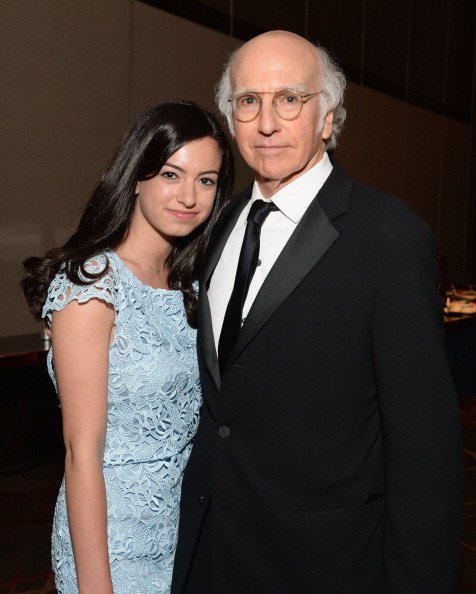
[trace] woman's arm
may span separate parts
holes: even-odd
[[[114,310],[105,303],[96,299],[92,299],[83,305],[74,300],[63,309],[52,313],[52,339],[55,371],[62,411],[64,440],[66,449],[65,470],[67,507],[80,594],[113,594],[109,563],[107,537],[106,498],[102,464],[106,429],[108,382],[108,351],[114,323]]]

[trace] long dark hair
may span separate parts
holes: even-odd
[[[178,238],[167,260],[169,271],[169,288],[182,290],[188,321],[194,328],[197,323],[197,298],[193,286],[213,226],[222,208],[229,198],[233,187],[234,177],[233,157],[228,140],[213,115],[195,104],[187,101],[164,101],[148,107],[138,115],[124,135],[90,199],[83,213],[76,231],[62,247],[51,249],[44,258],[30,257],[23,262],[26,274],[21,283],[29,308],[36,320],[40,320],[49,285],[57,272],[62,268],[73,283],[82,285],[91,283],[106,272],[107,267],[98,275],[89,274],[84,266],[87,260],[104,251],[118,247],[126,238],[134,209],[136,198],[135,190],[137,182],[153,178],[158,174],[168,158],[187,143],[206,137],[215,138],[221,152],[222,161],[217,184],[217,191],[213,209],[207,221],[185,238]]]

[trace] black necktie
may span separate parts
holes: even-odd
[[[251,281],[257,266],[259,251],[261,226],[270,212],[278,209],[274,203],[257,200],[252,205],[247,220],[247,224],[239,258],[233,290],[227,306],[218,346],[219,366],[222,375],[241,327],[242,313],[243,307]]]

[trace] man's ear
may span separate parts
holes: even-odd
[[[323,140],[328,140],[332,133],[332,128],[334,113],[335,112],[331,111],[329,112],[328,112],[325,118],[323,127],[321,135]]]

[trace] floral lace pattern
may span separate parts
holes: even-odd
[[[183,471],[190,454],[191,442],[197,428],[201,399],[196,352],[196,331],[188,327],[181,292],[152,288],[141,283],[113,252],[107,252],[87,263],[87,272],[98,272],[109,266],[106,274],[92,284],[81,286],[72,284],[64,272],[60,272],[51,283],[42,315],[50,322],[52,311],[61,309],[74,300],[84,303],[93,298],[108,302],[115,310],[115,333],[109,351],[108,410],[104,459],[104,473],[107,497],[109,558],[115,594],[165,594],[169,592],[177,537],[180,490]],[[52,541],[52,558],[58,594],[72,594],[78,592],[74,559],[69,531],[64,480],[56,504]],[[54,383],[54,344],[48,356],[48,368]]]

